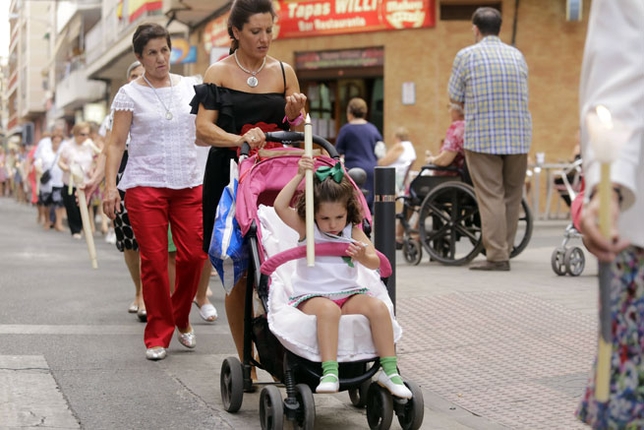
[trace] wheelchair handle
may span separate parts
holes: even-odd
[[[266,141],[277,142],[285,144],[292,144],[304,141],[304,132],[288,131],[279,131],[277,132],[265,132]],[[326,151],[328,152],[329,156],[335,159],[339,159],[339,155],[334,145],[322,137],[317,135],[312,135],[312,141],[322,147]],[[250,152],[250,146],[247,142],[243,142],[241,148],[240,156],[248,156]]]

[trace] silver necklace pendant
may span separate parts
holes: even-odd
[[[251,76],[247,79],[247,83],[249,87],[254,88],[258,85],[258,80],[255,76]]]
[[[165,118],[168,120],[172,120],[173,118],[173,114],[168,110],[165,115]]]

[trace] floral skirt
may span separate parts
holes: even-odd
[[[595,362],[592,374],[577,413],[578,418],[595,429],[644,429],[644,255],[644,248],[629,247],[619,255],[611,266],[611,287],[612,351],[609,400],[605,403],[598,402],[594,397]]]

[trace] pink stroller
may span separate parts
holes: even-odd
[[[244,343],[243,364],[235,357],[225,358],[221,370],[220,389],[224,407],[229,413],[240,410],[244,391],[253,391],[253,383],[250,377],[251,366],[256,366],[270,373],[277,383],[285,386],[286,394],[285,400],[275,383],[266,383],[260,394],[260,420],[262,429],[282,429],[285,420],[291,421],[294,428],[313,429],[315,425],[315,408],[313,392],[319,381],[322,372],[316,338],[315,317],[301,312],[288,304],[291,275],[295,258],[305,258],[305,247],[297,246],[297,235],[279,219],[271,206],[278,193],[295,174],[302,151],[295,148],[262,150],[241,162],[237,201],[236,217],[249,250],[250,256],[244,317]],[[371,337],[368,320],[363,315],[344,315],[340,323],[341,340],[337,351],[340,364],[340,391],[348,391],[353,406],[366,407],[369,426],[373,429],[389,429],[395,412],[403,429],[419,429],[423,421],[424,405],[422,390],[411,381],[404,381],[414,396],[409,400],[395,398],[384,388],[371,380],[379,368],[379,363]],[[402,332],[393,315],[393,306],[381,279],[391,275],[391,265],[381,253],[381,274],[365,269],[360,279],[378,297],[388,304],[392,319],[395,341],[399,339]],[[331,156],[316,156],[316,165],[334,165],[339,157],[333,146],[325,140],[314,135],[314,142],[322,146]],[[303,141],[303,133],[295,132],[267,133],[267,140],[293,144]],[[344,255],[345,246],[334,244],[316,245],[316,255]],[[253,358],[253,345],[257,351],[258,359]],[[370,215],[366,215],[365,224],[371,224]],[[364,197],[359,193],[363,206],[367,207]]]

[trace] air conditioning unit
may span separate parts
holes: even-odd
[[[582,19],[583,4],[583,0],[566,0],[566,21],[581,21]]]

